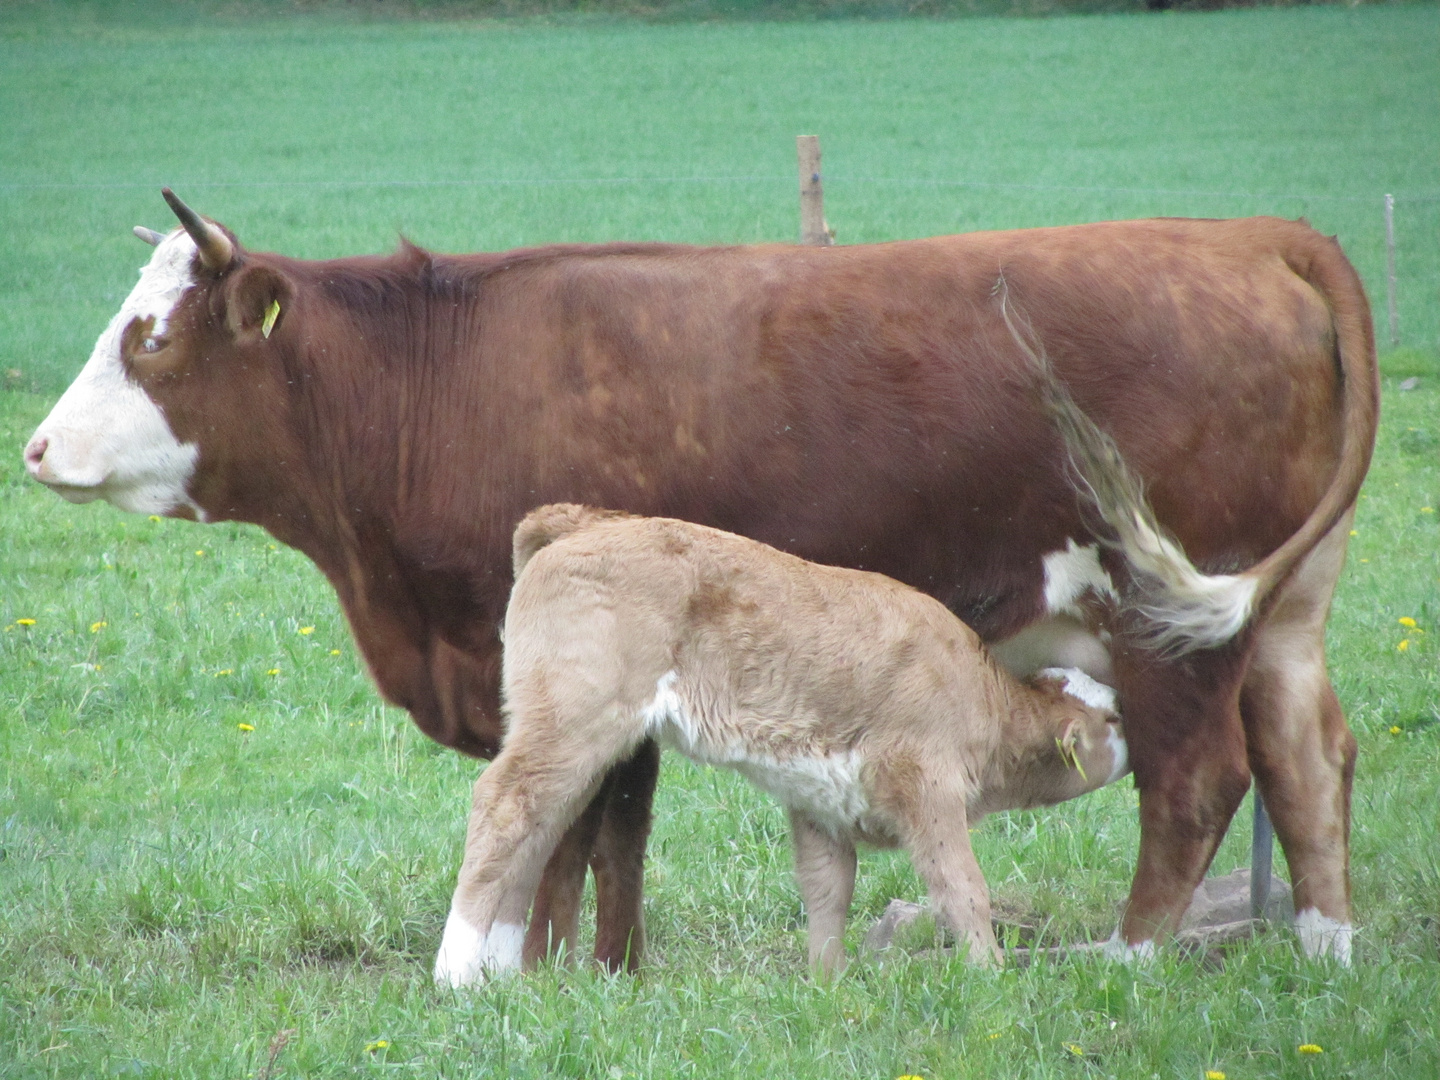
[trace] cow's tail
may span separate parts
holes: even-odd
[[[1078,485],[1115,536],[1114,542],[1133,569],[1140,592],[1132,606],[1149,626],[1137,638],[1165,655],[1177,655],[1220,645],[1234,637],[1261,609],[1274,592],[1353,505],[1369,464],[1378,417],[1378,371],[1369,309],[1359,279],[1335,243],[1316,236],[1308,262],[1290,267],[1324,297],[1332,312],[1342,396],[1342,440],[1339,465],[1319,503],[1298,530],[1264,560],[1239,574],[1205,575],[1192,564],[1177,541],[1157,522],[1140,482],[1127,465],[1113,440],[1078,406],[1054,372],[1042,350],[1033,347],[1015,323],[1004,295],[1001,308],[1010,332],[1037,372],[1042,402],[1059,431],[1080,480]]]
[[[1145,496],[1141,482],[1129,468],[1113,440],[1078,406],[1042,355],[1024,346],[1037,364],[1042,405],[1060,433],[1076,475],[1078,487],[1114,535],[1111,543],[1120,550],[1133,572],[1138,594],[1129,604],[1143,619],[1146,628],[1134,636],[1163,654],[1176,655],[1225,643],[1241,631],[1255,610],[1258,582],[1248,575],[1207,575],[1196,569],[1175,539],[1159,524]]]
[[[538,551],[556,540],[602,521],[634,516],[621,511],[610,510],[569,503],[554,503],[534,509],[521,520],[514,531],[512,563],[514,577],[518,578],[525,566]]]

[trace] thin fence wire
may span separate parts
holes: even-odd
[[[659,184],[730,184],[757,183],[794,184],[794,177],[761,175],[693,176],[405,179],[255,180],[178,180],[171,183],[189,188],[390,188],[608,186]],[[1384,198],[1379,193],[1331,195],[1158,188],[1041,184],[936,178],[852,176],[827,173],[826,182],[833,185],[859,184],[946,187],[1101,195],[1219,198],[1268,202],[1283,201],[1365,203]],[[155,182],[0,182],[0,191],[151,189]],[[1440,202],[1440,190],[1395,194],[1396,203]]]

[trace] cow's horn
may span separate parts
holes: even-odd
[[[210,270],[222,270],[229,266],[234,256],[234,247],[228,238],[216,227],[202,219],[181,200],[174,193],[170,188],[164,187],[161,192],[182,225],[195,242],[203,265]]]
[[[164,238],[164,234],[142,226],[135,226],[133,230],[137,237],[151,246],[158,246]]]

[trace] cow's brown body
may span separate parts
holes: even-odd
[[[1369,459],[1378,399],[1368,308],[1358,280],[1336,245],[1299,223],[1257,219],[1227,222],[1153,220],[832,248],[562,247],[452,258],[406,248],[393,257],[310,262],[238,251],[231,266],[201,272],[170,318],[168,349],[126,364],[181,441],[201,448],[188,491],[207,518],[253,520],[312,557],[333,584],[379,688],[439,742],[490,757],[500,745],[498,633],[510,584],[510,533],[530,508],[559,500],[687,519],[756,538],[811,560],[882,572],[934,595],[993,643],[1047,618],[1042,557],[1093,540],[1023,356],[1001,315],[1002,292],[1083,409],[1114,437],[1166,526],[1205,572],[1247,568],[1304,528],[1330,532],[1262,614],[1260,629],[1226,647],[1172,659],[1132,646],[1121,623],[1106,629],[1141,798],[1142,852],[1122,932],[1133,943],[1173,928],[1255,771],[1291,865],[1298,905],[1348,923],[1348,798],[1355,748],[1324,672],[1323,623],[1344,550],[1348,506]],[[596,865],[602,924],[596,952],[610,964],[638,954],[640,869],[657,757],[646,747],[579,820],[548,869],[526,950],[571,934],[586,859]],[[281,312],[268,339],[257,326],[272,298]]]

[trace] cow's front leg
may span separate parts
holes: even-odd
[[[1175,931],[1251,781],[1238,705],[1238,681],[1245,657],[1241,643],[1227,649],[1209,650],[1163,664],[1141,654],[1148,667],[1125,670],[1129,663],[1119,663],[1127,745],[1140,798],[1140,851],[1126,911],[1108,952],[1122,958],[1148,954],[1156,941]]]
[[[585,809],[564,833],[546,865],[537,890],[530,922],[523,946],[523,961],[526,969],[533,969],[542,959],[562,953],[567,962],[573,960],[586,872],[594,853],[614,775],[613,771]],[[597,904],[597,923],[604,925],[611,906],[602,901]]]
[[[791,809],[790,818],[797,881],[806,910],[808,952],[811,971],[831,978],[845,968],[844,932],[855,887],[856,853],[854,844],[821,828],[802,812]]]
[[[604,796],[604,812],[592,847],[591,864],[595,875],[597,918],[594,958],[612,973],[637,970],[646,945],[643,909],[644,861],[651,824],[652,805],[660,763],[659,746],[647,739],[628,760],[619,764],[612,770]]]

